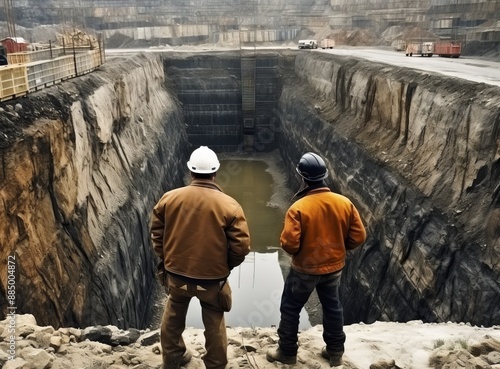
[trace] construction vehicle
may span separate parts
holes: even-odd
[[[406,50],[405,52],[406,56],[410,56],[410,57],[414,55],[426,56],[431,57],[434,53],[434,43],[432,42],[411,42],[407,44]]]
[[[398,40],[394,40],[391,44],[395,51],[402,51],[406,50],[407,44],[406,46],[406,41],[400,39]]]
[[[434,53],[439,56],[444,57],[458,58],[461,54],[461,43],[453,41],[439,41],[441,42],[436,42],[434,46]]]
[[[335,40],[333,39],[329,39],[328,38],[321,40],[320,45],[320,47],[323,49],[332,49],[335,45]]]
[[[439,56],[446,57],[458,58],[461,54],[461,45],[459,42],[451,41],[438,41],[436,42],[412,42],[407,44],[406,51],[406,56],[411,56],[415,55],[426,56],[430,57],[435,54]]]
[[[406,45],[405,55],[408,56],[418,55],[421,53],[422,47],[422,43],[415,43],[411,42]]]
[[[318,45],[317,40],[299,40],[298,44],[298,48],[301,49],[317,49],[318,47]]]

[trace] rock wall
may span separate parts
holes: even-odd
[[[161,59],[142,55],[120,62],[112,60],[91,74],[61,84],[12,102],[2,103],[0,146],[1,159],[0,174],[0,270],[7,270],[8,255],[16,259],[16,304],[18,313],[27,312],[34,314],[41,324],[84,326],[92,324],[114,324],[120,327],[141,327],[147,322],[153,283],[155,259],[149,241],[148,214],[165,189],[181,185],[185,166],[187,142],[181,111],[176,100],[167,92]],[[0,275],[1,308],[5,314],[6,273]]]
[[[418,318],[427,321],[462,321],[487,325],[500,324],[500,221],[500,151],[499,140],[500,118],[500,90],[495,87],[364,61],[322,54],[297,54],[295,65],[296,78],[286,80],[280,102],[282,123],[279,147],[292,179],[296,177],[293,167],[302,153],[311,150],[324,155],[331,173],[330,186],[354,200],[369,230],[369,239],[361,251],[351,255],[344,275],[343,294],[347,322],[384,320],[405,321]]]

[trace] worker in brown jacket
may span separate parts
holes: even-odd
[[[177,369],[191,360],[191,354],[186,348],[182,335],[185,328],[185,320],[191,298],[197,297],[200,301],[206,340],[206,353],[203,358],[206,369],[224,369],[227,363],[227,339],[224,312],[231,309],[231,291],[227,279],[232,269],[242,263],[250,250],[250,237],[247,223],[243,210],[237,201],[222,192],[221,188],[214,181],[216,173],[220,165],[216,154],[206,146],[202,146],[192,152],[188,165],[193,179],[190,185],[166,192],[153,209],[151,224],[151,234],[154,251],[161,259],[166,270],[169,294],[161,323],[161,341],[164,369]]]
[[[278,347],[267,352],[267,359],[271,362],[277,361],[287,364],[295,364],[298,347],[297,343],[298,339],[299,315],[313,290],[316,289],[323,311],[323,336],[326,346],[321,350],[321,355],[328,360],[331,366],[342,366],[342,357],[344,352],[345,334],[343,330],[343,310],[339,297],[339,287],[342,268],[345,266],[346,250],[353,250],[366,241],[366,232],[358,211],[351,201],[342,195],[331,192],[324,182],[328,175],[328,171],[322,157],[310,152],[302,156],[296,168],[303,181],[303,189],[295,195],[300,198],[290,206],[286,214],[280,241],[281,247],[292,256],[291,268],[285,282],[280,308],[281,318],[278,330]]]

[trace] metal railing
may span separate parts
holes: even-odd
[[[30,92],[36,91],[70,78],[73,78],[88,73],[92,71],[104,63],[104,53],[102,48],[97,48],[92,50],[79,48],[75,48],[70,55],[59,56],[59,49],[52,49],[52,58],[47,58],[47,60],[36,60],[42,55],[40,51],[28,53],[15,53],[18,54],[24,54],[23,58],[31,61],[4,66],[0,66],[0,101],[4,101],[10,99],[26,95]],[[43,50],[45,56],[47,50]]]

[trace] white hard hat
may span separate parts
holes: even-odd
[[[206,146],[200,146],[199,148],[193,151],[187,164],[189,170],[195,173],[204,174],[208,174],[216,172],[220,166],[216,153]]]

